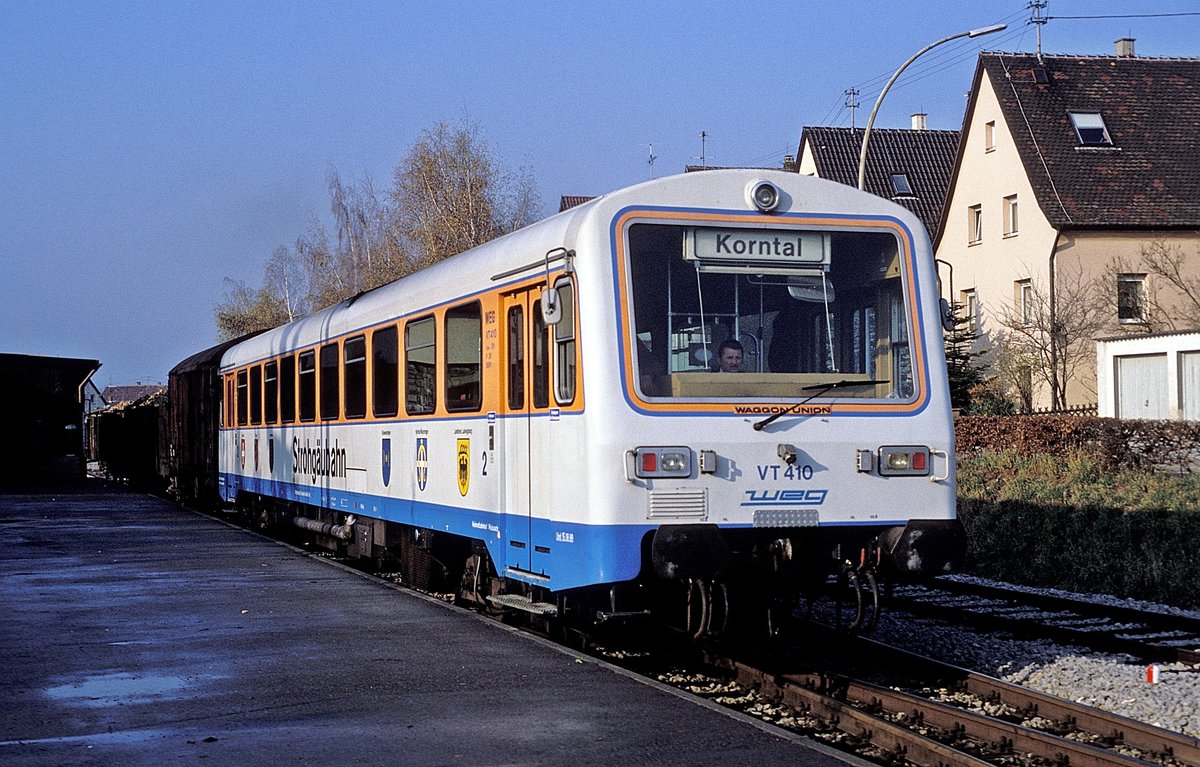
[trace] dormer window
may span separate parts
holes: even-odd
[[[1113,142],[1104,122],[1102,115],[1096,112],[1070,112],[1070,117],[1080,142],[1084,146],[1112,146]]]
[[[891,177],[894,195],[898,197],[912,197],[914,194],[910,183],[907,174],[901,173],[893,173]]]

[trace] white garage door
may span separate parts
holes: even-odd
[[[1156,355],[1117,357],[1117,417],[1129,419],[1167,419],[1169,415],[1169,390],[1167,378],[1167,355]]]
[[[1183,417],[1187,420],[1200,420],[1200,352],[1185,352],[1180,355],[1180,374],[1182,390]]]

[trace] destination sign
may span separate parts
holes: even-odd
[[[689,238],[690,252],[687,257],[703,262],[769,262],[785,264],[815,266],[829,263],[829,235],[824,233],[780,230],[695,228]]]

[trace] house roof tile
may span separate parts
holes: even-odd
[[[942,205],[949,186],[959,139],[960,131],[892,129],[872,128],[866,165],[865,190],[875,194],[893,200],[912,211],[923,221],[931,236],[935,233]],[[801,156],[807,142],[816,165],[817,176],[857,187],[859,159],[864,128],[808,127],[803,128],[800,150]],[[898,195],[893,185],[892,174],[906,174],[913,195]]]
[[[1053,55],[991,52],[980,54],[974,93],[978,93],[981,72],[989,78],[1041,209],[1055,228],[1088,227],[1170,228],[1200,226],[1200,59]],[[1100,113],[1112,141],[1112,146],[1082,146],[1069,115],[1073,112]]]

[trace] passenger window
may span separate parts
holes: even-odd
[[[562,314],[560,321],[554,326],[556,399],[559,404],[568,404],[574,400],[576,383],[576,350],[573,287],[569,280],[563,280],[557,284]]]
[[[446,408],[450,411],[480,410],[482,395],[481,387],[482,335],[481,307],[478,302],[467,305],[449,309],[445,316],[446,358],[445,380],[446,390]]]
[[[507,360],[508,378],[507,387],[509,408],[513,410],[523,409],[525,400],[525,376],[523,306],[514,306],[509,309],[507,319]]]
[[[372,354],[373,404],[373,412],[376,417],[386,417],[395,416],[398,411],[398,333],[395,325],[373,332],[371,339]]]
[[[544,408],[549,405],[549,371],[547,345],[547,332],[541,309],[541,300],[534,303],[532,311],[533,326],[532,345],[533,364],[532,383],[533,407]]]
[[[290,354],[280,360],[280,418],[283,423],[291,423],[295,421],[296,411],[296,363],[295,356]]]
[[[264,367],[264,422],[272,425],[277,423],[278,413],[278,363],[273,360],[266,363]]]
[[[321,347],[319,365],[320,363],[320,415],[322,420],[332,420],[337,418],[339,414],[340,395],[339,388],[339,347],[335,342]]]
[[[247,370],[242,370],[237,372],[237,421],[238,425],[246,425],[248,422],[248,374]]]
[[[234,376],[230,375],[225,377],[225,396],[224,405],[225,427],[233,427],[235,424],[234,411],[235,395],[235,380]]]
[[[405,329],[405,340],[406,412],[410,414],[426,414],[434,412],[436,405],[436,389],[435,372],[436,354],[435,321],[433,317],[429,317],[409,322]]]
[[[250,371],[250,421],[252,425],[259,425],[262,421],[262,367],[256,364]]]
[[[366,414],[366,343],[365,336],[359,336],[345,341],[344,348],[344,358],[345,414],[346,418],[363,418]]]
[[[299,417],[302,422],[310,422],[315,420],[316,410],[316,390],[315,353],[310,350],[301,353],[299,360]]]

